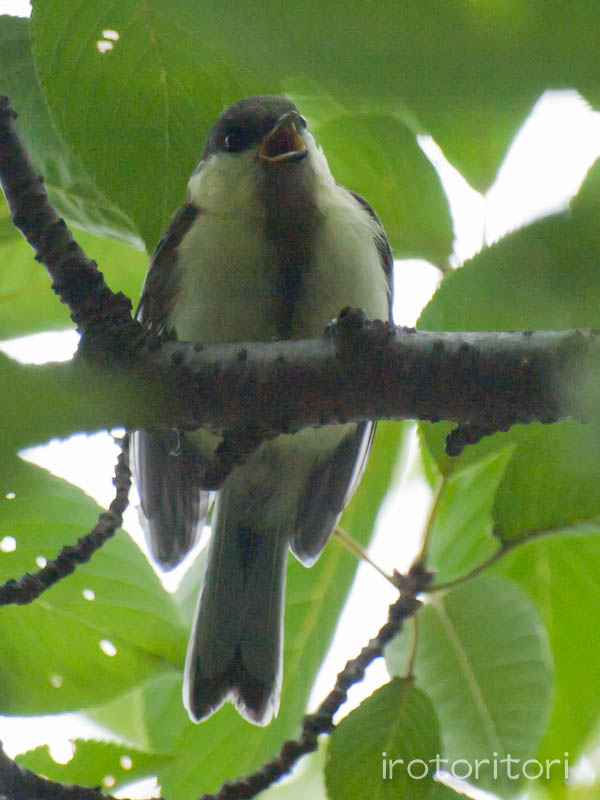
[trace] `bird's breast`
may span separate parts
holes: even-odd
[[[178,265],[181,276],[179,293],[171,314],[171,320],[179,339],[210,343],[245,340],[267,340],[275,335],[274,301],[273,292],[276,276],[275,266],[269,256],[268,241],[259,224],[243,217],[223,216],[201,212],[180,246]]]
[[[262,218],[242,214],[228,215],[200,212],[181,244],[177,263],[181,274],[180,290],[169,319],[180,339],[204,342],[306,338],[321,335],[328,322],[346,305],[365,308],[369,317],[386,319],[388,315],[388,288],[375,240],[376,231],[373,220],[348,192],[341,190],[320,201],[316,213],[282,209],[279,226],[276,217]]]

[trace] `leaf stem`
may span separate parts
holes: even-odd
[[[397,589],[397,583],[392,576],[385,572],[377,563],[373,561],[363,548],[345,531],[341,527],[336,527],[333,534],[338,538],[340,542],[347,550],[358,558],[363,560],[370,565],[383,577]]]
[[[428,552],[429,541],[432,533],[435,517],[438,511],[443,489],[446,483],[445,476],[442,476],[438,482],[434,492],[431,505],[423,534],[423,541],[421,550],[415,561],[416,563],[425,564],[427,558]]]
[[[412,621],[411,649],[408,662],[406,678],[413,677],[416,658],[418,637],[418,614],[413,616]]]
[[[489,557],[477,565],[470,571],[451,580],[428,587],[423,591],[429,593],[450,589],[475,577],[497,561],[507,553],[518,542],[502,542],[497,550]]]

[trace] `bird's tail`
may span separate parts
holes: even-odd
[[[266,725],[278,710],[282,668],[283,611],[286,559],[289,535],[268,522],[264,504],[259,497],[248,496],[248,487],[233,473],[221,491],[217,502],[207,566],[187,653],[184,684],[184,702],[192,720],[199,721],[213,713],[228,698],[233,700],[241,714],[252,723]]]

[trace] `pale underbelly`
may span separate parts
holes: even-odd
[[[182,279],[178,300],[171,314],[170,322],[175,328],[179,339],[207,343],[230,341],[266,341],[280,337],[278,325],[281,310],[280,279],[271,244],[263,234],[244,221],[201,215],[188,237],[180,255]],[[314,248],[314,258],[302,272],[290,326],[291,338],[306,338],[320,336],[330,321],[346,306],[365,308],[368,317],[388,319],[388,298],[387,285],[374,241],[362,237],[357,243],[352,237],[334,236],[325,226]]]

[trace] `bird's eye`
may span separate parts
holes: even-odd
[[[225,149],[231,152],[239,152],[245,148],[249,143],[250,138],[248,132],[241,129],[234,129],[225,136],[224,143]]]
[[[299,122],[302,128],[306,129],[307,127],[307,122],[304,116],[300,115],[299,118]]]

